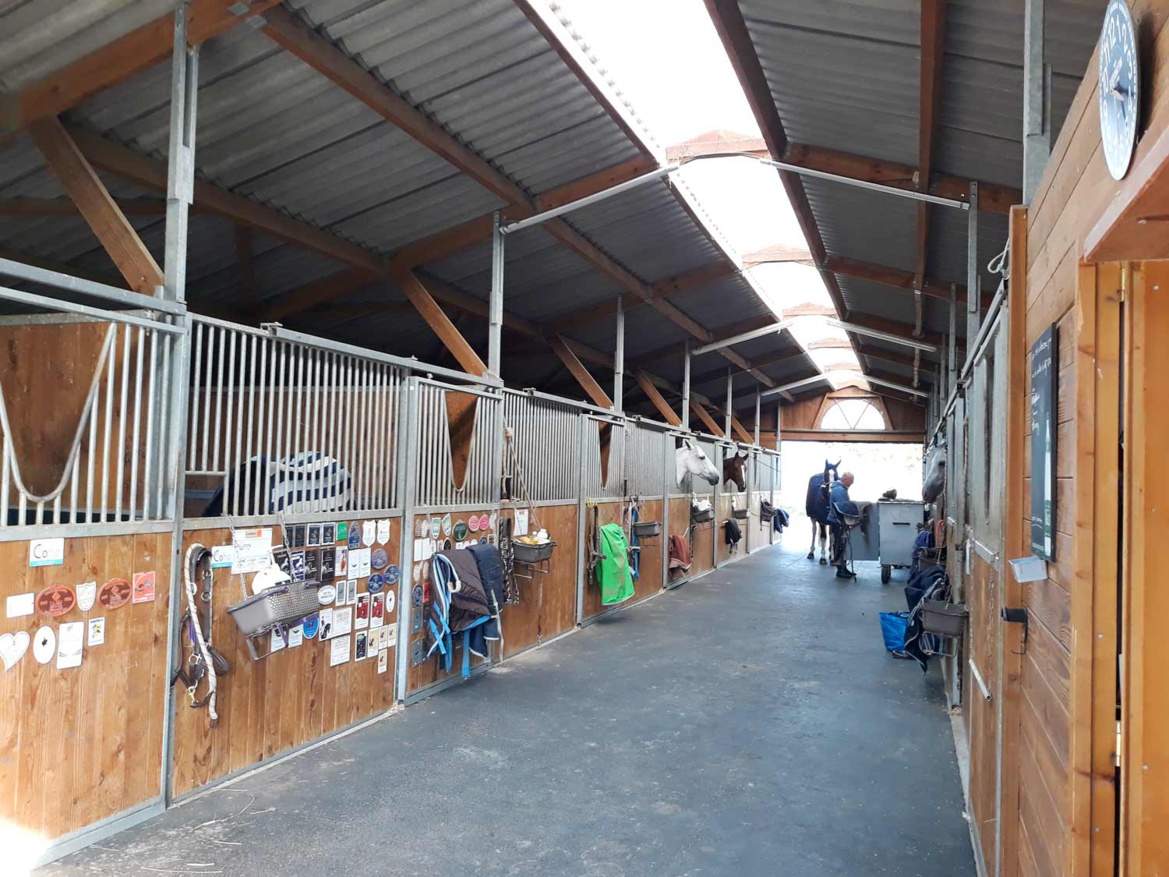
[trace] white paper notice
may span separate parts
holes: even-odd
[[[97,588],[96,582],[87,582],[76,585],[76,592],[79,609],[84,612],[88,612],[93,606],[96,598]]]
[[[275,630],[270,632],[270,644],[269,653],[274,653],[284,649],[285,647],[285,643],[282,635]]]
[[[352,629],[352,623],[353,609],[348,607],[344,609],[335,609],[333,613],[333,637],[346,635],[350,633]]]
[[[245,574],[257,572],[268,568],[271,564],[272,528],[259,528],[233,531],[233,540],[234,556],[231,568],[232,574]]]
[[[7,617],[10,618],[32,615],[34,611],[34,593],[30,592],[31,593],[19,594],[7,597],[6,604]]]
[[[71,622],[60,625],[58,637],[57,662],[56,663],[57,669],[63,669],[79,667],[82,662],[83,641],[85,634],[85,622]]]
[[[29,566],[36,567],[63,564],[64,550],[64,539],[60,538],[32,539],[29,544]]]
[[[398,633],[398,624],[395,622],[385,626],[382,631],[383,644],[385,649],[393,648],[396,644]]]
[[[390,536],[390,519],[382,519],[377,521],[376,541],[380,545],[384,545],[388,543]]]
[[[415,562],[419,562],[423,560],[423,550],[424,540],[420,538],[413,539],[413,559]]]
[[[299,647],[303,643],[304,637],[303,626],[299,624],[289,630],[289,634],[288,647],[291,648]]]
[[[514,536],[523,536],[528,534],[529,521],[529,514],[527,509],[515,509],[515,527]]]
[[[330,642],[330,668],[349,661],[351,648],[350,635],[334,637]]]
[[[367,548],[363,548],[351,553],[350,558],[350,575],[356,578],[370,577],[371,572],[371,549]]]
[[[376,521],[364,521],[362,525],[362,544],[366,547],[370,547],[375,543],[377,526]]]
[[[378,651],[377,674],[383,674],[387,671],[388,665],[388,651]]]
[[[88,620],[88,629],[87,646],[92,647],[104,644],[105,640],[105,620],[102,616],[101,618],[93,618]]]

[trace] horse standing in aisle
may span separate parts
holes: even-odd
[[[806,501],[806,513],[812,524],[812,540],[807,559],[811,560],[815,558],[816,541],[818,536],[820,549],[820,565],[827,565],[829,524],[828,518],[829,506],[829,489],[832,482],[838,480],[840,460],[833,464],[826,460],[824,470],[813,475],[809,480]]]

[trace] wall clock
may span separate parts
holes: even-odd
[[[1139,62],[1134,24],[1129,8],[1125,0],[1110,0],[1106,11],[1100,39],[1098,95],[1102,143],[1110,174],[1116,180],[1122,179],[1127,172],[1136,140],[1137,119],[1139,112]]]

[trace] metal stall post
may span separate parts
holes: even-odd
[[[613,408],[614,413],[620,414],[623,409],[624,357],[625,343],[625,316],[623,306],[623,295],[618,295],[617,299],[616,320],[616,341],[614,359],[615,370],[614,375]]]
[[[977,182],[970,182],[970,207],[968,213],[967,296],[967,325],[966,336],[967,342],[966,363],[971,364],[975,355],[974,342],[979,330],[981,297],[980,280],[978,261],[978,214],[979,194]]]
[[[754,443],[756,447],[761,447],[761,391],[757,385],[755,397],[755,415],[754,438]]]
[[[417,489],[417,468],[420,399],[419,378],[407,372],[399,386],[406,392],[405,405],[399,400],[398,437],[398,498],[402,511],[400,542],[400,569],[398,599],[398,640],[395,672],[397,679],[396,701],[404,702],[408,692],[411,642],[414,608],[412,597],[413,585],[413,545],[414,527],[413,520]]]
[[[674,483],[674,448],[675,440],[668,429],[663,434],[662,447],[663,451],[662,490],[662,533],[660,541],[660,547],[662,558],[662,578],[661,585],[664,589],[670,581],[669,574],[670,511],[671,499],[670,485]]]
[[[681,409],[681,429],[688,432],[690,428],[690,397],[691,375],[691,360],[690,339],[685,339],[684,346],[683,379]]]
[[[501,231],[500,212],[496,210],[493,216],[492,255],[492,279],[489,306],[488,368],[490,373],[497,378],[501,377],[501,332],[503,313],[504,251],[504,239]]]
[[[577,445],[579,452],[577,459],[577,482],[578,518],[577,522],[576,607],[575,619],[578,626],[583,622],[584,589],[588,578],[586,554],[587,524],[586,481],[585,472],[587,467],[585,445],[588,434],[587,430],[590,420],[583,411],[578,416],[577,432],[578,430]]]
[[[957,293],[956,284],[951,283],[950,290],[949,330],[948,339],[949,348],[947,354],[946,378],[945,385],[947,389],[947,396],[954,391],[956,386],[957,370],[956,344],[957,340]]]
[[[724,435],[727,440],[731,440],[733,412],[732,406],[733,394],[733,373],[732,369],[729,365],[727,368],[726,399],[726,407],[724,431]]]
[[[775,450],[782,454],[781,443],[782,417],[782,401],[777,399],[776,416],[776,429]]]
[[[174,13],[164,264],[164,286],[156,293],[168,302],[185,303],[185,289],[189,208],[193,201],[195,136],[197,105],[199,45],[187,46],[188,4],[180,3]],[[160,515],[173,517],[170,575],[170,598],[167,617],[167,679],[172,679],[178,658],[175,647],[183,578],[183,500],[189,394],[190,320],[185,310],[171,319],[172,324],[182,329],[162,351],[152,345],[152,358],[157,369],[159,353],[170,379],[155,382],[154,411],[162,414],[156,431],[161,473],[160,484],[165,496],[157,509]],[[160,785],[164,804],[169,805],[173,795],[174,687],[169,685],[165,694]],[[143,512],[149,507],[149,488],[147,484]]]

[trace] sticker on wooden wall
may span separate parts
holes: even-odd
[[[357,587],[357,579],[351,579],[346,582],[347,587],[346,602],[348,605],[352,605],[356,603]]]
[[[336,541],[338,542],[347,543],[349,535],[349,526],[348,522],[339,522],[336,526]]]
[[[283,650],[285,647],[285,642],[283,636],[276,630],[271,630],[270,635],[269,654]]]
[[[369,627],[370,619],[370,595],[366,593],[357,594],[356,611],[356,629],[364,629]]]
[[[384,576],[386,585],[393,587],[399,583],[401,576],[400,567],[395,564],[391,564],[385,571]]]
[[[301,524],[286,528],[285,540],[289,547],[293,549],[297,549],[306,547],[307,537],[307,530],[306,525]]]
[[[386,582],[384,575],[375,573],[370,578],[367,583],[367,591],[372,594],[380,593],[385,587]]]
[[[423,602],[424,592],[423,585],[419,584],[412,589],[412,604],[416,607],[421,607]]]
[[[380,545],[386,545],[390,537],[390,519],[381,519],[377,521],[376,541]]]
[[[288,648],[294,648],[301,646],[305,638],[304,623],[293,626],[289,631]]]
[[[303,582],[306,580],[306,563],[304,551],[295,551],[290,553],[291,576],[294,582]]]
[[[479,517],[473,514],[469,516],[468,523],[468,530],[472,533],[477,533],[479,529]]]
[[[361,548],[350,557],[351,574],[356,578],[365,578],[371,575],[371,550],[368,548]]]
[[[98,595],[98,604],[107,609],[116,609],[130,602],[132,590],[130,582],[121,578],[113,578],[102,585]]]
[[[495,513],[493,513],[488,516],[488,530],[495,530],[497,521],[497,517]]]
[[[68,669],[80,667],[82,662],[85,622],[78,622],[62,623],[59,629],[56,665],[57,669]]]
[[[33,654],[38,663],[46,664],[53,660],[56,653],[56,636],[52,628],[47,626],[41,626],[36,632],[33,638]]]
[[[388,651],[383,650],[378,652],[377,665],[377,671],[378,675],[386,673],[388,666]]]
[[[332,582],[336,576],[336,556],[334,547],[325,547],[320,550],[320,564],[319,577],[322,582]]]
[[[355,634],[355,660],[360,661],[365,660],[368,655],[368,651],[367,634],[363,632]]]
[[[369,622],[370,628],[376,628],[381,627],[384,623],[384,597],[380,594],[374,594],[370,596]]]
[[[348,576],[349,562],[349,549],[345,546],[340,546],[335,549],[335,574],[337,578],[345,578]]]
[[[453,533],[453,537],[457,543],[466,539],[469,529],[467,524],[464,520],[460,519],[454,524]]]
[[[361,530],[359,522],[355,521],[349,524],[347,539],[348,547],[351,551],[360,547],[361,541]]]
[[[6,617],[11,618],[27,616],[32,615],[35,610],[35,595],[32,591],[27,593],[19,594],[8,596],[6,600]]]
[[[77,604],[79,609],[84,612],[88,612],[93,606],[96,600],[97,588],[96,582],[87,582],[76,585],[76,590]]]
[[[347,635],[335,637],[331,642],[330,647],[330,659],[329,666],[333,667],[350,661],[351,636]]]
[[[422,578],[422,562],[416,562],[412,568],[412,581],[416,583],[420,582]]]
[[[376,521],[369,520],[362,523],[362,545],[366,547],[372,546],[376,539]]]
[[[220,568],[231,567],[234,563],[234,547],[230,545],[212,546],[212,557],[211,564],[212,568]]]
[[[527,509],[515,509],[514,514],[514,536],[523,536],[528,534],[529,522],[529,515]]]
[[[395,591],[391,590],[386,592],[385,597],[385,615],[391,615],[394,613],[396,606],[396,595]]]
[[[39,592],[36,599],[36,605],[37,611],[55,618],[62,616],[72,610],[76,604],[76,596],[70,587],[62,585],[53,585]]]
[[[321,545],[331,545],[337,541],[336,536],[336,529],[337,525],[332,523],[322,524]]]
[[[305,568],[304,577],[304,582],[316,582],[320,581],[320,556],[319,549],[309,549],[304,552],[304,564]]]
[[[0,636],[0,659],[4,664],[5,671],[9,670],[21,660],[29,648],[31,639],[27,631],[19,631],[15,633],[6,633]]]
[[[317,589],[317,596],[319,604],[323,606],[331,605],[336,601],[338,592],[336,587],[332,585],[323,585]]]
[[[398,632],[398,626],[397,622],[392,622],[385,627],[382,634],[386,649],[395,647],[397,642]]]
[[[332,636],[342,636],[350,633],[353,629],[353,610],[350,606],[343,609],[335,609],[333,613],[333,623]]]
[[[307,545],[310,547],[318,547],[322,545],[322,529],[320,524],[311,524],[307,526]]]
[[[104,644],[105,640],[105,617],[88,619],[88,625],[87,646],[92,647]]]
[[[64,564],[64,538],[32,539],[29,544],[29,567],[37,567],[59,565]]]
[[[443,535],[450,536],[453,524],[451,513],[446,513],[441,520],[441,530]]]
[[[381,548],[376,548],[371,551],[371,560],[370,558],[371,569],[379,572],[387,567],[389,559],[387,552]]]
[[[448,538],[444,540],[443,545],[443,550],[452,550],[453,546],[452,540]]]
[[[320,610],[318,617],[318,637],[321,642],[331,639],[333,633],[333,620],[334,610],[328,608]]]
[[[303,620],[299,626],[302,632],[303,638],[311,640],[317,636],[319,629],[319,616],[310,616]]]
[[[132,602],[136,604],[154,601],[156,596],[156,571],[134,573],[132,587]]]

